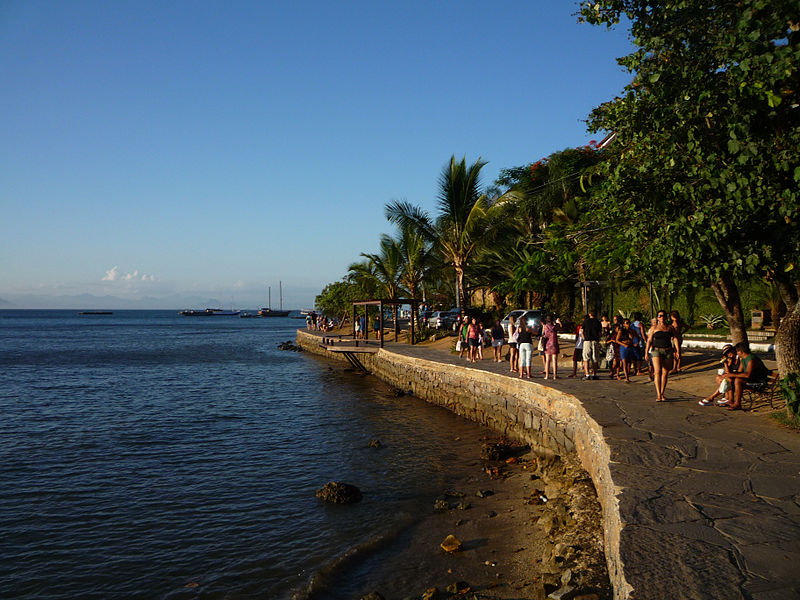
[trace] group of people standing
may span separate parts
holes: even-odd
[[[518,373],[520,378],[532,378],[531,366],[533,353],[533,340],[538,336],[538,349],[542,357],[544,379],[558,379],[558,365],[557,360],[560,349],[558,335],[562,328],[560,319],[547,315],[539,333],[527,323],[518,322],[513,315],[509,317],[508,336],[510,372]],[[503,331],[498,320],[496,325],[501,335]]]
[[[599,379],[597,372],[602,359],[606,359],[611,378],[629,383],[634,375],[647,374],[655,386],[657,402],[666,402],[665,393],[670,373],[681,372],[681,355],[684,333],[689,327],[677,311],[659,310],[646,328],[641,312],[634,312],[630,318],[615,316],[612,322],[605,314],[599,320],[595,311],[591,309],[576,330],[572,378],[577,376],[578,364],[582,362],[584,380]],[[494,362],[503,362],[502,349],[507,343],[509,368],[521,378],[532,378],[532,360],[535,341],[542,358],[544,380],[558,378],[558,355],[560,351],[558,335],[562,328],[561,320],[547,314],[539,332],[528,324],[518,321],[512,314],[506,333],[498,319],[489,330],[474,317],[464,317],[458,326],[460,358],[466,357],[471,363],[483,359],[483,346],[492,343]],[[727,345],[723,351],[722,367],[717,378],[718,387],[714,394],[700,401],[703,406],[713,405],[717,396],[722,398],[715,403],[734,411],[740,407],[742,394],[745,389],[758,389],[766,385],[769,373],[761,360],[750,352],[747,344],[743,342],[735,346]]]
[[[598,321],[595,311],[590,311],[576,332],[576,349],[573,358],[573,376],[576,375],[578,359],[582,358],[584,370],[584,379],[598,379],[597,371],[602,355],[601,341],[605,343],[605,356],[612,378],[627,382],[636,374],[648,374],[656,387],[656,401],[663,402],[669,374],[681,371],[681,356],[682,336],[688,327],[677,311],[667,312],[659,309],[646,333],[641,313],[634,312],[631,319],[616,315],[612,324],[605,315]]]

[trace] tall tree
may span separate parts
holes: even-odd
[[[465,293],[464,272],[479,248],[494,233],[490,221],[491,215],[502,202],[503,198],[490,207],[486,195],[482,192],[479,174],[486,163],[479,158],[468,167],[465,158],[457,162],[454,155],[443,169],[439,181],[439,194],[437,200],[438,215],[434,222],[427,212],[405,201],[397,201],[387,204],[385,208],[388,220],[401,226],[415,229],[435,244],[455,273],[457,303],[459,307],[465,306]]]
[[[711,284],[730,321],[734,341],[747,338],[735,280],[770,274],[783,281],[789,294],[798,278],[798,249],[800,245],[800,167],[797,160],[800,155],[800,53],[797,0],[741,0],[734,2],[707,2],[703,0],[584,0],[581,4],[581,17],[590,23],[614,26],[625,16],[630,22],[636,51],[618,61],[634,75],[622,96],[595,109],[590,118],[591,129],[615,131],[618,161],[606,163],[601,214],[616,225],[616,242],[626,248],[629,263],[644,262],[666,284]],[[800,310],[795,306],[776,336],[779,367],[782,375],[800,368]]]
[[[350,271],[365,279],[372,279],[376,289],[388,299],[398,298],[401,287],[400,281],[403,265],[402,251],[398,242],[389,235],[383,234],[380,240],[379,251],[375,253],[364,253],[360,255],[368,260],[364,262],[356,263],[350,266]]]

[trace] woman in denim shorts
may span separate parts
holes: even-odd
[[[645,350],[652,359],[654,371],[654,383],[657,394],[656,402],[665,402],[664,392],[667,384],[669,373],[672,367],[673,353],[679,356],[680,350],[677,341],[676,332],[667,319],[666,311],[658,310],[656,322],[649,331]]]

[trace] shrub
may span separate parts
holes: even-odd
[[[725,317],[721,315],[715,315],[709,314],[707,315],[701,315],[701,320],[706,324],[707,328],[713,330],[716,326],[727,325]]]

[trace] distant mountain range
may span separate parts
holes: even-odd
[[[158,298],[154,297],[145,297],[134,299],[121,298],[109,295],[99,296],[88,294],[79,295],[44,296],[34,295],[22,295],[13,297],[13,300],[0,299],[0,308],[35,309],[171,309],[179,310],[189,307],[199,308],[212,307],[228,307],[217,298],[202,298],[179,295]],[[253,307],[247,308],[255,308],[257,303],[253,303]]]

